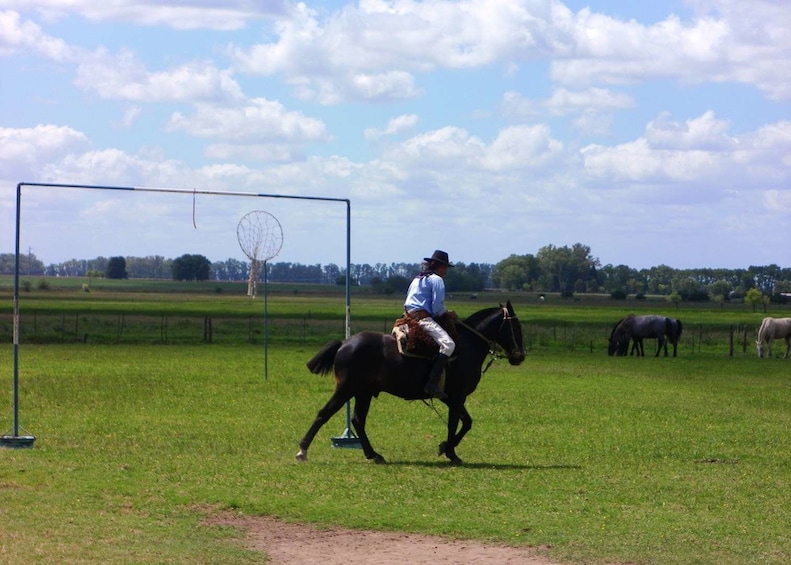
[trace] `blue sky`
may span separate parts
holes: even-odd
[[[0,252],[14,251],[15,185],[22,182],[160,187],[351,199],[353,263],[417,262],[437,248],[449,251],[452,261],[495,263],[513,254],[536,253],[542,246],[586,244],[602,263],[683,268],[791,265],[791,80],[791,12],[784,1],[697,0],[666,2],[528,0],[308,2],[188,1],[0,0],[0,141]],[[47,263],[91,257],[202,254],[213,260],[243,257],[236,238],[237,223],[249,210],[265,210],[277,218],[284,232],[279,262],[345,263],[345,207],[334,203],[205,195],[181,195],[25,187],[23,193],[21,246]]]

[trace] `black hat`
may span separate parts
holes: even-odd
[[[435,250],[430,258],[424,258],[424,261],[431,261],[441,263],[446,265],[449,267],[455,266],[449,262],[449,258],[447,252],[439,250]]]

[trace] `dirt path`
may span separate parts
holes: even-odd
[[[447,540],[439,537],[389,532],[361,531],[338,528],[324,530],[305,525],[285,523],[272,517],[242,517],[224,514],[207,522],[213,524],[237,527],[245,532],[245,547],[267,553],[273,565],[391,565],[407,563],[411,565],[465,564],[516,565],[553,565],[553,563],[539,556],[535,549],[488,545],[473,541]]]

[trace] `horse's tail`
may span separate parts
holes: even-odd
[[[680,337],[682,333],[682,324],[681,320],[677,319],[675,319],[676,326],[676,330],[675,337],[677,341]]]
[[[343,342],[340,340],[332,340],[324,345],[320,351],[312,358],[307,363],[307,368],[314,374],[328,374],[333,368],[336,354]]]
[[[664,320],[665,324],[665,334],[669,340],[671,344],[676,343],[676,334],[673,320],[666,316]]]

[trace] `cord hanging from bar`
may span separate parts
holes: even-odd
[[[195,230],[197,230],[196,219],[196,188],[193,188],[193,197],[192,210],[192,214],[193,226]]]

